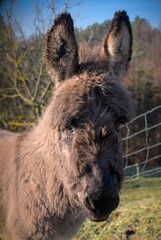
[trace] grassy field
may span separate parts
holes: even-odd
[[[77,235],[73,240],[161,240],[161,178],[152,178],[146,179],[139,179],[129,180],[124,183],[121,194],[121,202],[119,208],[112,213],[108,221],[100,223],[95,223],[91,221],[87,220],[80,230]]]

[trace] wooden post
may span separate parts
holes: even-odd
[[[138,162],[136,165],[136,175],[138,179],[140,176],[140,170]]]

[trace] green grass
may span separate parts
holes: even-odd
[[[105,222],[99,223],[95,223],[91,221],[87,220],[80,230],[77,235],[73,240],[161,240],[161,178],[151,178],[147,179],[146,178],[142,179],[136,179],[125,181],[121,193],[121,201],[120,205],[111,215],[109,219]]]

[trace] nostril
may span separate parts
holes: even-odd
[[[84,201],[84,203],[85,207],[91,211],[94,211],[95,208],[93,202],[91,198],[86,194]]]

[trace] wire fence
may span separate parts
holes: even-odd
[[[133,178],[146,177],[161,177],[161,105],[160,105],[136,117],[125,126],[121,128],[123,144],[123,154],[125,163],[125,167],[124,171],[125,179]]]

